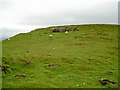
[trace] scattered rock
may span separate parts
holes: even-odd
[[[51,31],[54,32],[59,32],[72,31],[79,31],[79,28],[74,28],[70,27],[72,28],[68,27],[64,27],[66,28],[52,28]]]
[[[15,77],[19,77],[23,78],[27,76],[23,74],[19,75],[15,75]]]
[[[99,81],[102,85],[106,85],[107,83],[118,84],[116,82],[105,79],[100,80]]]

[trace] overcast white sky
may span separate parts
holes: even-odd
[[[32,30],[36,28],[38,28],[55,25],[60,25],[75,24],[94,23],[99,23],[97,24],[104,23],[108,23],[117,24],[118,22],[118,1],[120,0],[0,0],[0,30],[2,30],[3,38],[5,37],[12,36],[18,33],[23,32],[27,32]],[[0,37],[1,39],[2,37],[0,35]],[[1,35],[1,32],[0,34]]]

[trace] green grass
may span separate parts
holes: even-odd
[[[100,25],[94,24],[96,25],[75,25],[65,26],[68,27],[77,27],[81,29],[78,31],[74,31],[68,32],[68,35],[63,34],[65,33],[50,33],[46,34],[46,32],[50,32],[51,27],[47,28],[37,29],[39,31],[32,31],[28,33],[24,33],[16,35],[17,36],[12,37],[10,41],[6,40],[2,41],[2,46],[3,52],[2,50],[3,57],[2,61],[3,65],[8,66],[9,68],[9,72],[8,70],[6,75],[3,71],[3,88],[116,88],[119,86],[110,84],[104,86],[99,83],[99,80],[103,78],[114,81],[118,82],[118,26],[116,25],[106,25],[102,24]],[[14,77],[14,75],[21,75],[19,74],[25,74],[26,76],[27,77],[23,78]],[[30,61],[34,64],[30,65],[25,65],[24,61]],[[52,67],[48,67],[49,64],[54,64],[58,66]],[[52,34],[53,37],[50,41],[49,36],[51,34]],[[111,74],[106,74],[107,71],[114,72]],[[90,61],[87,59],[94,59],[94,61]],[[91,30],[95,30],[93,32],[89,31]],[[61,27],[66,27],[64,26],[58,26]],[[85,85],[83,84],[86,83]]]

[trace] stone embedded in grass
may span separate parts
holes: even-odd
[[[105,85],[109,83],[116,84],[118,84],[116,82],[105,79],[100,80],[98,81],[103,85]]]
[[[19,75],[15,75],[15,77],[19,77],[23,78],[27,76],[23,74]]]

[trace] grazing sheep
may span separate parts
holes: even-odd
[[[50,40],[52,37],[52,35],[49,35]]]
[[[66,31],[65,33],[67,36],[68,32],[68,31]]]
[[[10,38],[7,39],[10,41]]]
[[[51,31],[54,32],[60,32],[59,29],[60,28],[52,28]]]
[[[54,29],[54,28],[52,28],[51,30],[53,33]]]

